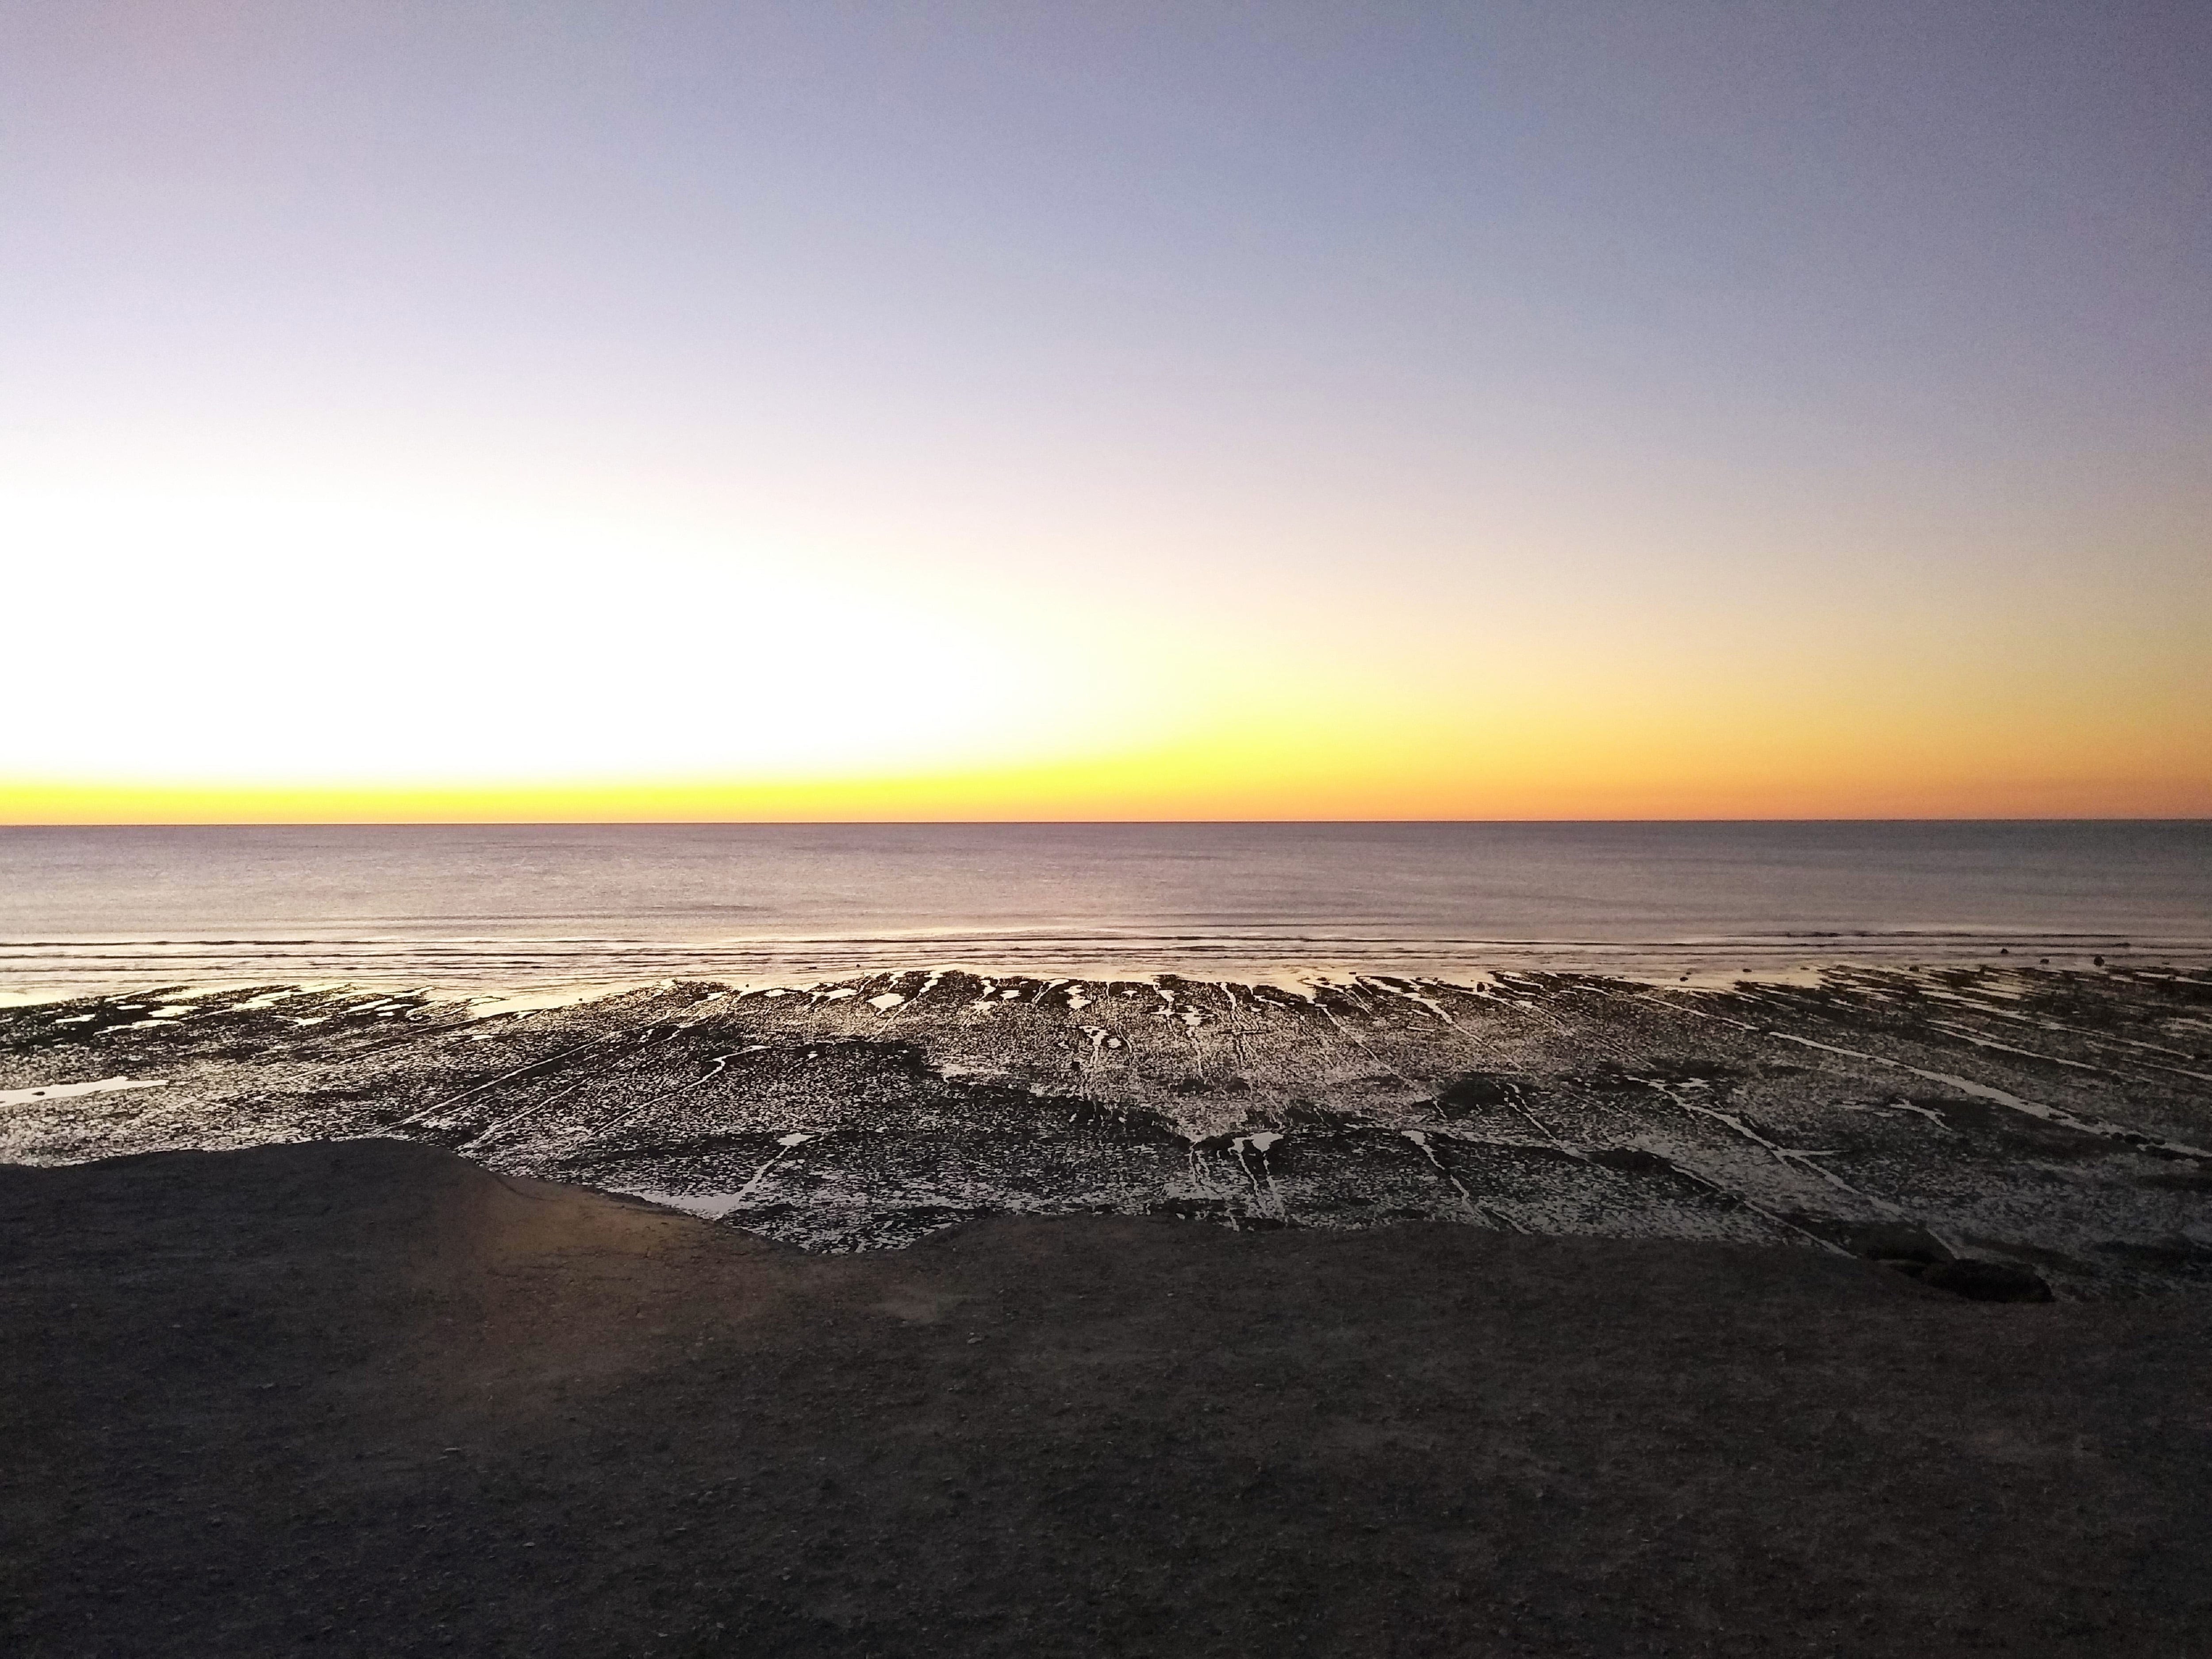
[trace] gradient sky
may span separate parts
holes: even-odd
[[[2212,5],[2129,3],[866,5],[0,2],[0,820],[379,817],[2212,816]]]

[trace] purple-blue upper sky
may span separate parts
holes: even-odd
[[[754,574],[807,586],[766,618],[787,647],[751,694],[775,699],[836,640],[839,596],[872,593],[878,635],[937,638],[976,670],[975,708],[1034,697],[1042,726],[971,719],[939,749],[911,732],[879,752],[854,734],[928,655],[820,718],[831,772],[1280,749],[1297,722],[1431,723],[1389,799],[1535,801],[1529,751],[1589,750],[1562,810],[1630,809],[1671,775],[1717,808],[1843,809],[2211,811],[2212,7],[2198,4],[881,5],[174,3],[0,6],[0,414],[15,557],[38,566],[35,657],[59,674],[89,606],[123,643],[70,739],[0,738],[0,778],[377,781],[507,775],[459,751],[380,747],[372,727],[309,768],[281,732],[141,743],[127,708],[192,669],[180,622],[238,651],[315,624],[319,653],[275,657],[282,674],[419,660],[410,718],[483,696],[487,673],[559,708],[562,678],[520,653],[438,678],[453,641],[393,605],[355,628],[330,567],[365,556],[362,513],[398,512],[392,557],[457,574],[453,601],[495,635],[504,583],[581,591],[635,572],[698,584],[697,607],[744,606]],[[617,732],[515,758],[514,776],[795,776],[813,763],[684,722],[634,766]],[[653,697],[712,696],[666,649],[606,646],[606,599],[539,611],[539,638],[616,653]],[[1613,713],[1674,734],[1644,781],[1591,732]],[[1728,712],[1747,684],[1784,703],[1771,732]],[[1791,730],[1816,753],[1780,783]]]

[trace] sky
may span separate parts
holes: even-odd
[[[1954,0],[1834,3],[699,4],[0,0],[0,821],[2212,816],[2212,6]]]

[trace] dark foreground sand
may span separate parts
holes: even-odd
[[[1160,1218],[1000,1218],[935,1235],[906,1252],[825,1256],[588,1192],[501,1176],[424,1146],[373,1140],[139,1157],[64,1169],[0,1169],[3,1645],[10,1654],[1811,1654],[2212,1653],[2212,1297],[1980,1305],[1817,1251],[1717,1243],[1539,1238],[1426,1222],[1375,1231],[1239,1233]]]

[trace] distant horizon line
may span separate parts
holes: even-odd
[[[1972,815],[1723,816],[1538,817],[1365,817],[811,818],[526,819],[517,818],[333,819],[163,819],[66,822],[0,820],[0,830],[165,829],[369,829],[492,828],[539,829],[1092,827],[1202,827],[1455,825],[1861,824],[2064,824],[2103,823],[2212,824],[2212,815],[2076,815],[2058,816]]]

